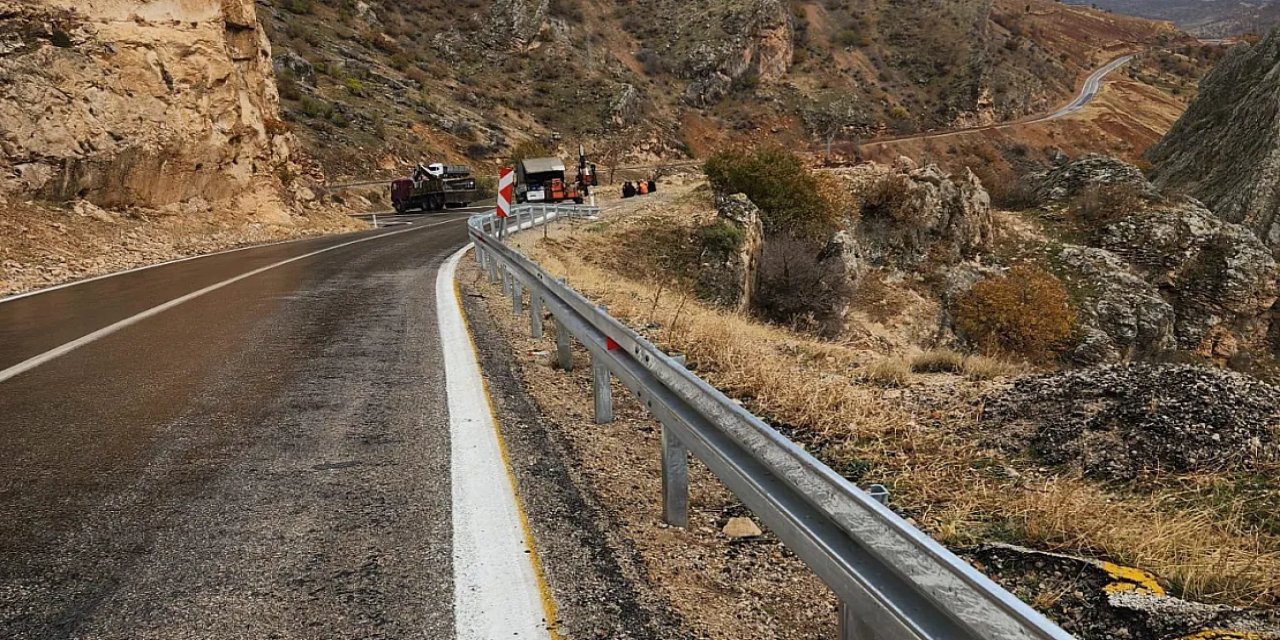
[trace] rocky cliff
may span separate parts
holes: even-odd
[[[1223,219],[1249,227],[1273,250],[1280,250],[1280,29],[1255,45],[1239,45],[1202,81],[1198,97],[1165,137],[1147,154],[1154,165],[1153,180],[1158,186],[1192,195]]]
[[[0,193],[56,201],[87,200],[104,207],[164,207],[198,199],[204,202],[232,201],[252,212],[278,216],[277,172],[288,164],[290,149],[277,115],[278,99],[273,79],[270,46],[265,33],[259,28],[252,0],[91,0],[83,3],[69,0],[0,0],[0,147]]]

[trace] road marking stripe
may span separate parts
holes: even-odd
[[[70,352],[115,333],[129,326],[234,283],[288,264],[338,249],[365,242],[450,223],[458,220],[452,220],[435,224],[416,227],[360,238],[274,263],[206,287],[156,306],[97,330],[79,338],[0,371],[0,383],[62,356]]]
[[[555,617],[554,603],[542,578],[541,566],[516,489],[516,482],[510,466],[474,344],[462,312],[455,277],[458,263],[470,247],[463,247],[441,266],[436,281],[437,317],[444,357],[450,429],[455,628],[457,640],[489,640],[500,638],[554,640],[559,637],[553,629]],[[508,482],[495,481],[497,473],[505,473]]]

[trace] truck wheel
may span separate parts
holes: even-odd
[[[574,198],[574,202],[576,205],[580,205],[584,204],[584,198],[580,197],[576,197],[578,198]]]

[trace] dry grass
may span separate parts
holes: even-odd
[[[646,327],[649,338],[667,349],[687,354],[701,375],[731,396],[751,398],[749,406],[757,414],[807,430],[810,437],[830,443],[849,460],[827,460],[834,465],[853,460],[870,465],[867,477],[892,487],[898,511],[911,514],[921,526],[944,543],[961,546],[982,540],[1003,539],[1054,550],[1099,556],[1155,571],[1186,597],[1212,602],[1274,605],[1280,601],[1280,537],[1262,532],[1226,504],[1175,502],[1159,490],[1146,494],[1112,490],[1074,475],[1062,475],[984,446],[975,408],[990,384],[972,381],[1014,375],[1018,367],[990,358],[965,358],[961,376],[921,400],[889,399],[878,384],[856,384],[865,373],[888,371],[875,379],[899,379],[913,364],[904,360],[894,362],[869,350],[817,340],[702,306],[676,290],[658,294],[658,285],[622,278],[583,259],[598,249],[580,244],[608,239],[579,236],[576,243],[534,241],[526,250],[551,272],[569,276],[569,283],[633,326]],[[929,394],[931,387],[916,385],[911,396]],[[953,361],[954,357],[933,355],[928,359]]]
[[[869,383],[887,387],[899,387],[906,386],[910,380],[914,365],[901,358],[886,358],[874,362],[862,368],[859,372],[861,379]]]
[[[960,371],[970,380],[982,381],[1013,377],[1027,373],[1028,369],[1025,365],[987,356],[973,355],[965,358]]]
[[[922,353],[911,359],[910,366],[912,371],[918,373],[958,373],[970,380],[985,381],[1012,377],[1026,373],[1028,370],[1026,366],[997,358],[979,355],[968,355],[949,349],[934,349]]]
[[[956,373],[962,371],[967,356],[956,351],[947,349],[936,349],[921,353],[911,359],[911,370],[918,373]]]

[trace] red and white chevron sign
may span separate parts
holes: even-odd
[[[497,206],[496,210],[498,218],[507,218],[510,214],[511,204],[513,196],[515,178],[513,169],[509,168],[501,168],[499,176],[498,185]]]

